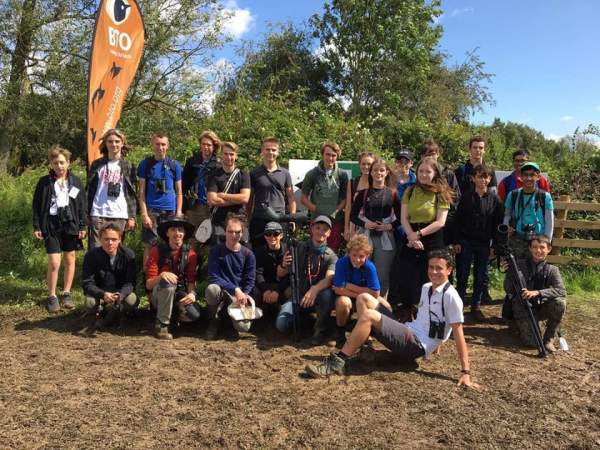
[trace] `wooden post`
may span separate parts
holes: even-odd
[[[556,215],[556,219],[561,220],[566,220],[567,218],[568,209],[566,208],[562,210],[557,210]],[[553,239],[562,239],[564,235],[564,227],[555,228],[553,235]],[[554,245],[551,252],[551,255],[560,255],[560,247]],[[564,202],[570,202],[570,195],[562,195],[559,197],[559,201]]]

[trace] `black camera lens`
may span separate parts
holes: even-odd
[[[155,186],[156,192],[161,193],[166,193],[166,179],[163,178],[161,179],[156,180]]]

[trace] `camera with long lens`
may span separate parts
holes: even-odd
[[[446,326],[446,321],[442,322],[432,321],[430,320],[429,328],[429,332],[428,336],[433,339],[443,339]]]
[[[61,223],[68,223],[73,221],[73,217],[71,213],[70,208],[67,206],[63,207],[59,207],[57,210],[57,215],[60,222]]]
[[[263,203],[260,205],[264,208],[265,214],[269,220],[281,223],[288,223],[292,222],[300,225],[309,221],[309,217],[307,212],[283,214],[276,213],[267,203]]]
[[[108,184],[107,193],[108,197],[116,198],[120,195],[121,189],[121,185],[122,184],[118,183],[109,182]]]
[[[157,179],[155,182],[155,189],[157,193],[159,193],[163,194],[167,192],[166,185],[166,179],[164,178],[160,178],[162,179]]]

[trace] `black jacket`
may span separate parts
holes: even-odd
[[[193,206],[195,202],[194,194],[196,193],[196,186],[198,178],[198,173],[203,163],[202,157],[200,153],[196,153],[191,157],[186,160],[182,174],[182,189],[184,198],[183,209],[185,211]],[[207,166],[204,178],[206,184],[208,184],[208,177],[218,168],[222,166],[220,161],[218,161],[215,154],[213,153]]]
[[[273,290],[282,293],[289,287],[290,283],[289,275],[282,279],[278,279],[277,274],[277,266],[281,264],[286,251],[286,247],[282,242],[280,250],[270,250],[267,245],[259,246],[255,253],[256,259],[256,279],[255,284],[262,293],[267,290]]]
[[[119,246],[116,256],[114,267],[111,267],[109,255],[100,247],[89,250],[84,257],[82,273],[82,285],[85,295],[99,300],[103,297],[105,292],[119,292],[122,300],[134,291],[137,270],[135,260],[135,254],[127,247]]]
[[[502,223],[504,213],[504,209],[500,200],[496,194],[487,192],[482,198],[476,191],[470,190],[462,195],[460,203],[458,204],[452,227],[456,230],[452,234],[454,238],[454,242],[458,243],[463,240],[485,243],[495,239],[498,225]]]
[[[52,170],[49,175],[44,176],[40,178],[36,186],[32,202],[33,216],[33,225],[34,231],[40,230],[46,238],[52,230],[50,228],[50,208],[54,190],[55,175]],[[87,205],[86,194],[83,186],[79,178],[69,172],[68,177],[68,185],[70,190],[73,187],[80,190],[75,198],[69,196],[69,204],[68,206],[72,220],[70,222],[62,223],[62,231],[67,234],[76,235],[81,231],[85,231],[87,226]]]
[[[124,181],[124,192],[127,205],[128,218],[135,218],[137,213],[137,178],[135,165],[129,161],[122,159],[118,161]],[[108,163],[108,156],[104,156],[93,162],[88,172],[87,187],[87,198],[88,214],[90,214],[94,199],[97,190],[99,177],[99,172],[102,167]]]

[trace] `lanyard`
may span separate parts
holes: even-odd
[[[445,318],[444,296],[446,292],[450,286],[450,282],[446,282],[446,283],[443,288],[442,293],[441,303],[442,313],[442,318],[438,317],[437,314],[431,311],[431,299],[433,292],[433,288],[431,285],[428,292],[429,311],[430,323],[431,321],[431,315],[433,314],[437,319],[441,319]]]

